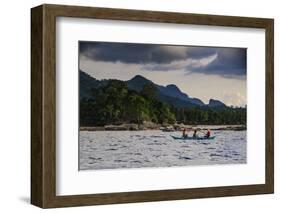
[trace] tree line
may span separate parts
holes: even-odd
[[[125,82],[116,80],[109,80],[107,84],[92,89],[89,97],[80,99],[80,126],[102,126],[112,124],[133,123],[140,124],[147,120],[159,124],[172,124],[176,123],[193,124],[246,124],[246,108],[233,108],[227,107],[216,109],[203,107],[181,108],[177,108],[157,100],[157,89],[151,84],[145,85],[141,91],[137,92],[128,88]]]

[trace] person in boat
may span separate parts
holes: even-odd
[[[208,129],[204,137],[207,138],[209,138],[211,136],[211,132],[210,129]]]
[[[193,138],[197,138],[197,130],[195,129],[193,133]]]
[[[188,129],[184,128],[182,133],[182,137],[185,138],[187,138],[188,137],[187,130]]]

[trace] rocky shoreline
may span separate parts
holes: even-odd
[[[222,130],[235,131],[241,131],[246,130],[246,125],[186,125],[182,124],[164,125],[157,124],[150,122],[146,122],[140,125],[136,124],[130,124],[110,125],[100,126],[84,127],[80,127],[79,130],[82,131],[131,131],[152,130],[161,130],[165,132],[168,132],[181,131],[185,128],[190,131],[195,130],[205,130],[209,129],[215,131],[213,130],[217,130],[224,131]]]

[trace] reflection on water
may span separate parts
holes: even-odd
[[[246,163],[246,131],[214,131],[213,134],[217,137],[213,140],[204,141],[188,140],[174,140],[170,135],[178,135],[181,133],[172,133],[155,130],[148,130],[144,131],[80,131],[79,170],[128,168],[155,167],[166,167],[177,166],[200,165],[225,164],[237,164]]]

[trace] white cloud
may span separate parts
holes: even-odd
[[[232,93],[225,92],[223,93],[223,97],[222,101],[228,105],[231,106],[231,105],[236,106],[245,106],[247,102],[246,101],[246,93],[242,94],[241,92]]]
[[[189,58],[184,60],[180,60],[174,61],[170,63],[166,64],[160,64],[152,63],[143,65],[143,69],[153,71],[162,71],[185,70],[195,68],[201,68],[206,66],[217,58],[217,54],[215,54],[204,58],[198,59],[191,59]]]

